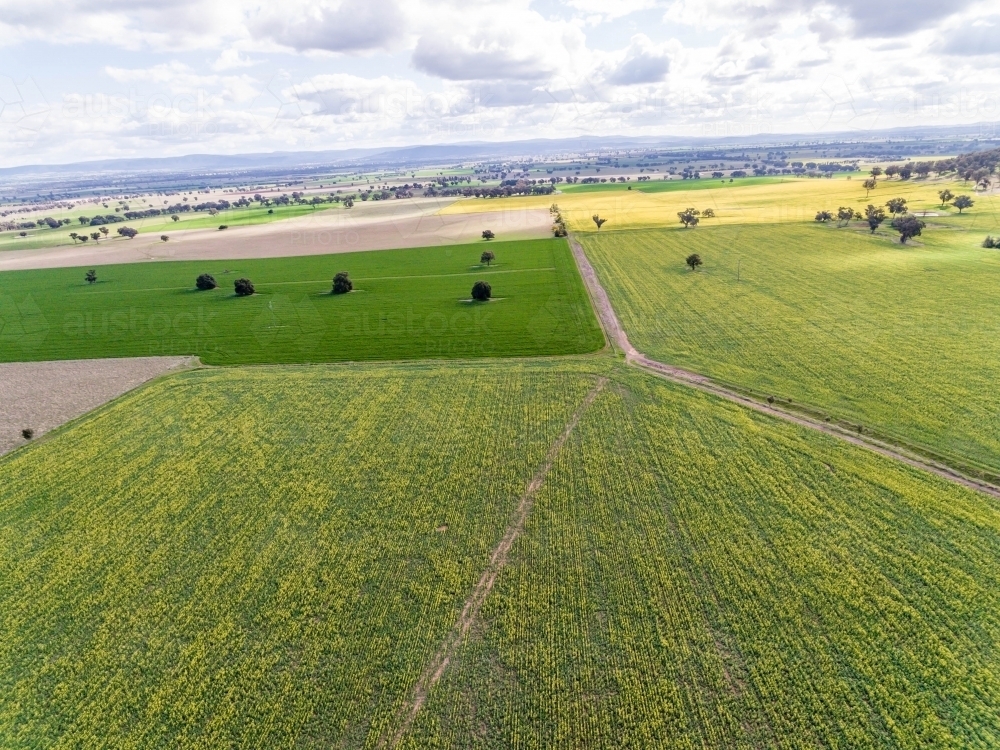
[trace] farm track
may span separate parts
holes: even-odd
[[[797,425],[815,430],[912,466],[974,490],[1000,498],[1000,487],[968,476],[946,464],[922,458],[890,443],[849,432],[839,426],[827,423],[762,402],[719,384],[708,377],[649,358],[637,350],[630,342],[612,306],[608,297],[582,247],[575,239],[570,238],[571,249],[609,343],[623,354],[627,363],[668,380],[700,390]]]
[[[503,536],[491,555],[489,563],[464,604],[458,619],[432,660],[426,666],[415,685],[407,702],[403,704],[397,716],[398,727],[387,741],[385,735],[377,746],[394,748],[398,746],[426,701],[430,691],[443,675],[475,621],[500,572],[506,565],[511,548],[521,533],[534,504],[534,499],[544,482],[560,451],[582,416],[607,384],[607,378],[601,376],[570,418],[559,436],[550,447],[545,459],[522,495],[515,513]]]

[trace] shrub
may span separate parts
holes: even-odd
[[[228,227],[228,225],[220,225],[218,229],[221,231],[227,229]]]
[[[238,296],[249,296],[255,294],[255,289],[253,284],[249,279],[243,278],[235,280],[234,284],[235,294]]]
[[[349,277],[348,272],[337,272],[333,280],[332,294],[343,294],[353,290],[353,285]]]
[[[488,301],[491,297],[492,290],[490,284],[482,279],[474,283],[471,294],[473,299],[479,301]]]
[[[26,440],[30,440],[34,437],[34,433],[33,429],[29,428],[24,428],[21,432],[22,437]]]
[[[491,240],[495,238],[495,233],[491,230],[487,229],[482,231],[482,238],[485,240]]]
[[[702,211],[702,218],[714,218],[715,214],[714,209],[708,208]]]
[[[987,236],[983,242],[982,245],[983,248],[991,248],[989,249],[1000,247],[1000,239],[995,239],[991,236]]]
[[[161,241],[166,242],[170,239],[169,238],[168,235],[161,235],[160,237]]]
[[[196,280],[196,288],[203,291],[217,288],[218,284],[212,275],[205,273],[198,276]]]
[[[96,270],[91,269],[85,275],[85,279],[88,284],[92,284],[97,281],[97,277]]]
[[[126,226],[117,228],[117,233],[122,236],[126,237],[130,239],[134,238],[139,232],[133,228]]]

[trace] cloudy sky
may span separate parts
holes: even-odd
[[[996,123],[1000,133],[1000,13],[995,0],[833,0],[821,3],[793,0],[329,0],[0,0],[0,162],[3,166],[116,157],[332,149],[389,145],[591,135],[750,135],[763,132],[864,131],[906,125]]]

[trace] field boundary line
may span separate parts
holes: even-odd
[[[493,551],[487,566],[464,604],[458,619],[433,658],[425,667],[410,693],[410,697],[397,714],[398,728],[388,740],[383,735],[377,747],[397,748],[425,703],[430,691],[443,675],[475,621],[500,572],[506,565],[511,548],[523,530],[537,494],[563,446],[583,415],[608,382],[608,378],[601,376],[574,412],[560,434],[550,447],[542,464],[536,472],[520,499],[517,509],[502,538]]]
[[[971,477],[944,463],[921,457],[889,442],[850,432],[836,425],[824,422],[762,402],[722,385],[703,375],[652,359],[633,348],[611,304],[609,299],[581,245],[571,236],[570,241],[571,250],[595,306],[595,311],[608,339],[625,354],[626,363],[659,377],[699,390],[796,425],[814,430],[866,449],[974,490],[1000,498],[1000,487],[989,482]]]

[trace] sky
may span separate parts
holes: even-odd
[[[869,132],[894,126],[979,124],[986,135],[1000,134],[1000,6],[993,0],[834,0],[820,3],[797,0],[327,0],[0,0],[0,166],[200,153],[225,154],[604,135],[725,137],[780,133]]]

